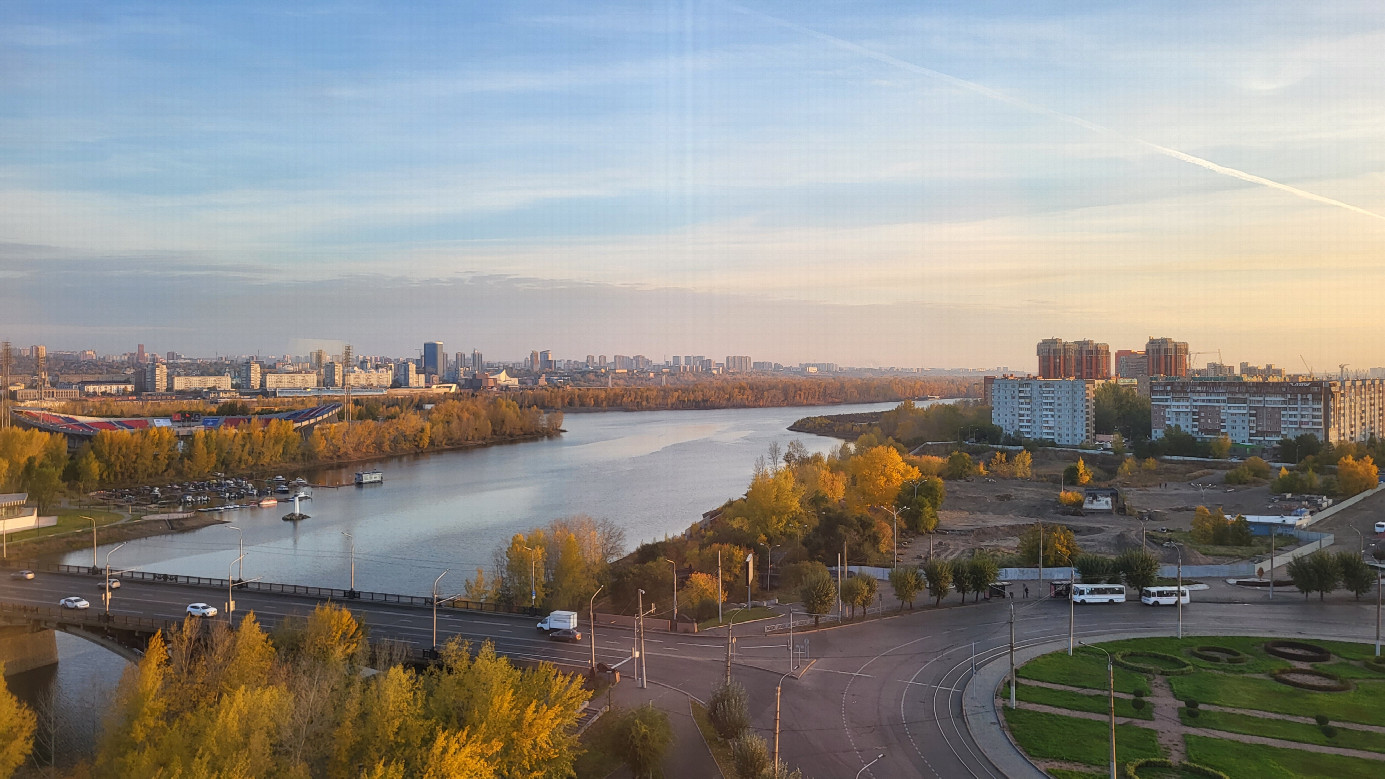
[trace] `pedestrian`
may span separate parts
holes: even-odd
[[[1024,585],[1024,598],[1028,599],[1029,595],[1029,589],[1027,585],[1028,584]]]

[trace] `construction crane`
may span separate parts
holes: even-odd
[[[1344,363],[1339,364],[1339,380],[1345,381],[1346,377],[1345,368],[1350,364]]]
[[[1190,353],[1189,358],[1190,363],[1195,361],[1198,356],[1216,354],[1218,358],[1217,365],[1225,365],[1222,356],[1222,351],[1218,348],[1217,350],[1211,350],[1195,352]]]
[[[1312,380],[1315,378],[1314,373],[1312,366],[1307,363],[1302,354],[1300,354],[1300,358],[1303,363],[1308,371],[1309,379]]]

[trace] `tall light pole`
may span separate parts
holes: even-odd
[[[82,517],[88,519],[92,524],[93,556],[92,569],[98,568],[97,555],[96,526],[96,520],[93,518],[88,516],[82,515]]]
[[[1182,569],[1181,546],[1175,542],[1169,541],[1162,544],[1166,547],[1171,547],[1175,549],[1178,554],[1178,559],[1177,576],[1178,584],[1176,594],[1178,613],[1178,638],[1183,639],[1183,625],[1182,610],[1183,600]]]
[[[235,606],[233,596],[233,589],[234,583],[231,578],[231,570],[236,564],[240,562],[244,555],[243,554],[228,565],[228,589],[227,612],[228,625],[234,627],[234,621],[233,614]]]
[[[1068,591],[1068,598],[1070,606],[1070,612],[1068,646],[1068,655],[1073,657],[1074,649],[1075,625],[1074,591],[1075,587],[1076,572],[1069,554],[1062,554],[1067,562],[1070,572]]]
[[[673,601],[671,627],[673,632],[677,632],[677,563],[670,559],[664,558],[665,561],[670,563],[672,567],[673,587],[672,585]]]
[[[747,596],[746,609],[751,608],[751,591],[753,580],[753,552],[749,552],[746,557],[747,569]]]
[[[351,533],[344,531],[340,531],[342,535],[346,536],[350,542],[350,549],[349,553],[350,565],[350,582],[349,587],[350,591],[354,593],[355,589],[354,584],[354,538]]]
[[[892,563],[891,568],[897,567],[897,546],[898,524],[898,510],[881,505],[877,505],[877,507],[890,512],[894,519],[892,540],[893,538]],[[917,492],[917,484],[914,491]]]
[[[1376,627],[1375,650],[1375,657],[1381,656],[1381,626],[1382,582],[1385,582],[1385,577],[1382,577],[1382,572],[1380,568],[1377,568],[1377,614]]]
[[[1110,754],[1109,773],[1110,779],[1117,779],[1116,768],[1116,731],[1114,687],[1114,669],[1112,657],[1104,648],[1084,643],[1082,645],[1101,651],[1106,655],[1108,662],[1108,672],[1109,692]]]
[[[1360,544],[1360,554],[1364,560],[1365,555],[1364,536],[1358,528],[1353,527],[1350,529],[1357,533]]]
[[[227,526],[228,528],[238,532],[238,553],[243,560],[244,556],[243,547],[243,533],[242,529],[236,526]],[[239,574],[238,578],[242,581],[244,580],[243,571],[243,561],[238,572]]]
[[[103,598],[105,602],[105,614],[109,616],[109,605],[113,592],[110,585],[110,555],[124,546],[127,542],[123,542],[107,552],[106,559],[106,574]]]
[[[591,669],[594,675],[596,668],[596,659],[595,636],[596,623],[594,616],[594,601],[596,596],[604,589],[604,585],[600,585],[590,598],[589,605],[590,634],[591,652]]]
[[[451,569],[445,569],[435,580],[432,591],[432,646],[435,651],[437,647],[437,609],[439,597],[438,594],[438,586],[441,579]]]
[[[645,657],[643,628],[644,618],[644,612],[642,598],[645,593],[644,589],[637,589],[637,603],[638,617],[636,625],[636,638],[637,644],[636,671],[640,689],[647,689],[647,662]]]
[[[781,708],[780,704],[782,685],[785,678],[792,674],[792,670],[782,675],[776,687],[776,702],[775,719],[774,738],[773,765],[777,773],[779,763],[779,746],[780,724],[780,716]]]
[[[774,548],[777,548],[783,544],[776,544],[772,546],[766,543],[758,545],[767,549],[766,564],[766,578],[765,591],[768,592],[771,588],[770,580],[772,564],[772,552]]]
[[[875,758],[860,769],[856,775],[856,779],[857,779],[872,765],[884,758],[884,754],[878,754]]]
[[[536,552],[537,550],[526,545],[521,545],[523,549],[529,552],[531,557],[531,609],[536,607]]]
[[[1273,523],[1270,527],[1270,547],[1269,588],[1269,596],[1272,601],[1274,594],[1274,556],[1277,527]]]

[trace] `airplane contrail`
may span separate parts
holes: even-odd
[[[1054,118],[1097,133],[1112,135],[1177,160],[1191,164],[1222,175],[1274,189],[1311,201],[1340,208],[1380,220],[1385,220],[1385,215],[1322,195],[1226,166],[1168,147],[1117,131],[1081,118],[1012,96],[977,83],[922,66],[801,25],[791,21],[733,3],[726,3],[731,9],[874,60],[945,83],[1030,112]]]

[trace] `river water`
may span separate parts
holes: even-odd
[[[384,474],[384,483],[367,487],[317,488],[301,510],[311,518],[297,523],[281,521],[293,504],[223,514],[240,533],[221,524],[185,533],[132,541],[111,556],[112,567],[225,578],[243,535],[243,576],[270,581],[342,588],[349,586],[353,538],[356,589],[426,595],[439,572],[450,570],[442,590],[452,594],[479,566],[491,571],[493,551],[516,534],[572,514],[611,519],[626,531],[628,547],[683,532],[705,512],[745,493],[756,462],[775,441],[782,448],[796,438],[811,452],[825,452],[841,445],[836,439],[790,432],[785,428],[803,416],[884,410],[896,403],[851,406],[566,414],[563,436],[551,439],[385,460],[375,464]],[[12,678],[11,685],[29,702],[53,696],[60,751],[72,757],[90,752],[95,719],[89,701],[107,698],[124,664],[118,657],[78,639],[59,636],[60,666]],[[301,473],[285,471],[288,479],[301,475],[315,484],[349,483],[355,467]],[[93,560],[90,550],[63,555],[62,562],[85,565]],[[102,565],[110,547],[103,545],[95,550]]]

